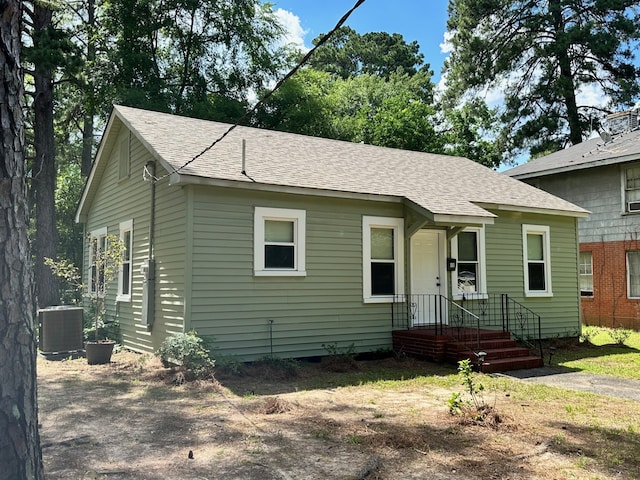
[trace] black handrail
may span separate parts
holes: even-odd
[[[539,349],[540,357],[544,357],[542,341],[541,316],[534,312],[526,306],[510,297],[508,294],[501,294],[501,308],[503,312],[503,319],[505,331],[511,332],[518,340],[535,348],[534,343],[537,343],[537,348]]]
[[[459,332],[463,328],[475,328],[477,332],[478,345],[480,337],[480,330],[484,328],[510,332],[515,339],[530,345],[537,342],[541,357],[543,356],[541,326],[541,317],[530,309],[512,298],[507,294],[487,294],[465,293],[459,301],[455,301],[442,295],[434,294],[411,294],[397,295],[392,304],[392,328],[408,329],[415,326],[429,326],[434,328],[437,333],[443,334],[445,326],[451,328],[457,328]]]

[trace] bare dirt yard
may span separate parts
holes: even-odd
[[[122,351],[106,366],[88,366],[84,359],[57,361],[39,360],[38,371],[41,435],[46,475],[49,480],[64,479],[296,479],[631,479],[640,477],[640,402],[528,384],[505,378],[478,377],[486,389],[482,396],[496,414],[488,424],[464,423],[449,413],[447,402],[453,392],[465,392],[453,367],[407,359],[402,361],[392,358],[357,362],[347,372],[330,372],[324,363],[301,364],[294,372],[263,364],[244,368],[240,375],[215,374],[215,379],[187,382],[152,357]]]

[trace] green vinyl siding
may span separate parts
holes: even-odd
[[[494,225],[487,226],[485,231],[487,280],[487,293],[506,293],[542,317],[542,338],[574,336],[580,333],[580,302],[577,263],[578,250],[577,233],[577,219],[571,217],[547,215],[512,213],[500,211]],[[550,227],[550,243],[552,286],[552,297],[525,297],[524,292],[524,275],[522,229],[522,224],[537,225],[545,225]]]
[[[86,234],[99,228],[107,227],[108,234],[119,235],[119,223],[128,220],[133,220],[132,270],[131,302],[116,302],[117,284],[109,285],[107,293],[106,320],[118,320],[123,343],[126,347],[140,351],[155,351],[168,334],[182,332],[184,328],[184,274],[186,227],[185,212],[186,205],[184,192],[180,189],[166,188],[166,180],[159,182],[156,195],[156,232],[155,236],[156,276],[156,319],[151,333],[141,322],[143,280],[139,268],[148,259],[151,198],[151,184],[143,180],[144,165],[153,158],[146,148],[132,134],[129,140],[130,164],[130,175],[121,179],[119,164],[121,150],[117,147],[130,132],[122,126],[110,141],[112,149],[104,148],[105,162],[101,167],[101,179],[92,201],[85,227]],[[88,266],[88,249],[85,248],[84,264]],[[166,173],[160,168],[157,175]],[[85,267],[84,278],[88,274]]]
[[[194,187],[192,275],[190,327],[202,335],[210,335],[221,352],[249,360],[270,354],[272,341],[274,355],[285,357],[313,356],[327,354],[322,344],[336,343],[340,347],[346,347],[353,343],[359,352],[391,347],[390,304],[364,305],[362,294],[362,215],[402,217],[402,205],[315,197],[273,194],[240,190]],[[306,277],[254,277],[253,248],[253,219],[255,207],[294,208],[306,211]]]

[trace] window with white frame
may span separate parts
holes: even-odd
[[[486,294],[486,265],[485,267],[484,229],[479,227],[467,227],[451,239],[451,249],[452,255],[456,255],[457,260],[455,274],[457,281],[452,281],[453,292],[456,297],[460,298],[464,295],[470,295],[474,297]]]
[[[586,297],[592,297],[594,293],[593,286],[593,275],[592,256],[592,252],[580,252],[579,257],[579,270],[580,288],[581,296]]]
[[[624,169],[624,183],[625,201],[624,210],[627,212],[636,212],[640,213],[640,165],[635,165]]]
[[[90,245],[89,252],[89,293],[92,295],[98,295],[103,296],[106,291],[104,272],[104,268],[103,253],[106,249],[107,233],[107,227],[92,231],[89,236],[89,241]]]
[[[120,223],[119,227],[120,233],[120,241],[122,242],[123,252],[122,262],[119,269],[118,290],[117,301],[127,302],[131,301],[132,267],[133,224],[133,219]]]
[[[302,210],[260,207],[256,207],[254,214],[254,274],[258,276],[306,276],[305,248],[306,224],[306,212]]]
[[[627,251],[627,284],[628,298],[640,298],[640,251]]]
[[[550,231],[548,226],[534,225],[523,225],[523,246],[524,268],[525,295],[530,296],[552,296],[551,273],[550,250]]]
[[[395,294],[404,294],[404,220],[400,218],[378,217],[365,217],[363,219],[363,296],[365,302],[391,302]]]

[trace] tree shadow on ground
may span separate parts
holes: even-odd
[[[601,465],[601,475],[614,475],[624,478],[634,478],[640,470],[640,456],[638,456],[638,449],[640,445],[640,434],[631,428],[626,430],[609,428],[597,425],[582,426],[571,422],[562,423],[558,422],[550,422],[549,425],[561,432],[552,439],[549,448],[562,455],[570,457],[575,457],[577,462],[587,468],[597,464]],[[611,445],[617,446],[612,450]]]
[[[285,376],[277,365],[267,366],[257,363],[245,365],[240,372],[229,374],[223,371],[216,371],[215,377],[221,384],[235,394],[240,396],[255,395],[271,395],[289,393],[301,390],[327,389],[362,385],[384,381],[398,381],[416,379],[420,377],[449,377],[456,374],[457,370],[454,365],[438,363],[414,358],[388,358],[384,359],[351,361],[344,370],[336,371],[334,363],[327,364],[321,361],[296,361],[296,366],[291,372],[288,368]]]
[[[566,368],[566,372],[575,371],[580,371],[580,369],[576,369],[561,367],[557,364],[578,360],[616,355],[640,354],[640,350],[623,344],[615,344],[595,345],[588,342],[579,342],[578,339],[555,339],[543,341],[543,348],[545,364],[555,367]]]

